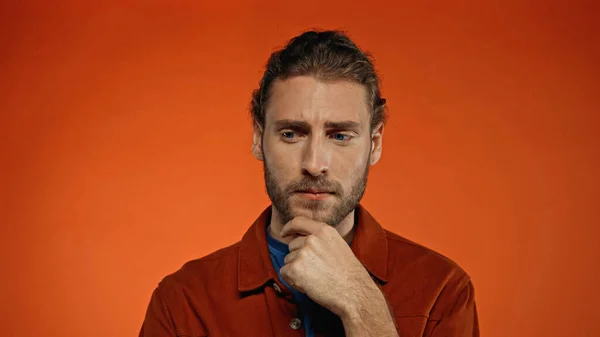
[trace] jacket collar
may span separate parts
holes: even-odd
[[[271,261],[266,235],[266,228],[270,219],[272,205],[268,206],[259,216],[244,235],[240,243],[238,259],[238,288],[239,292],[251,291],[264,286],[267,282],[279,279]],[[357,222],[351,248],[355,255],[370,273],[382,283],[387,283],[388,249],[386,235],[384,230],[362,205],[358,205],[355,211]]]

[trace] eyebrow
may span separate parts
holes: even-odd
[[[361,126],[362,125],[358,122],[352,121],[342,121],[340,122],[327,122],[326,121],[325,126],[327,129],[346,130],[359,131]]]
[[[303,121],[294,120],[286,119],[275,121],[274,125],[277,130],[285,128],[296,129],[307,131],[311,129],[310,123]],[[361,123],[354,121],[341,121],[337,122],[329,121],[324,123],[326,129],[343,130],[349,130],[359,132],[361,125]]]

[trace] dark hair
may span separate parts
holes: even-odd
[[[269,97],[270,89],[274,80],[304,75],[311,75],[321,80],[348,80],[365,86],[367,90],[371,119],[371,128],[375,127],[378,123],[386,121],[386,100],[380,96],[379,79],[375,71],[371,56],[357,47],[344,32],[337,31],[307,31],[291,39],[284,48],[272,53],[266,65],[266,69],[260,83],[260,87],[253,91],[251,109],[252,119],[263,129],[265,122],[265,107]]]

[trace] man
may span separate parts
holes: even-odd
[[[383,229],[360,203],[366,186],[369,167],[381,157],[386,102],[380,95],[378,78],[368,57],[343,33],[331,31],[308,31],[292,39],[285,48],[272,54],[261,82],[252,99],[253,133],[252,153],[263,162],[266,188],[272,203],[258,218],[238,243],[186,264],[179,270],[163,279],[153,293],[139,337],[191,336],[402,336],[479,336],[473,286],[468,275],[452,261],[428,249]]]

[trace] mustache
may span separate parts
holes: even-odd
[[[331,181],[321,178],[305,178],[299,181],[291,183],[287,188],[287,193],[292,194],[299,190],[311,190],[309,189],[323,190],[338,194],[341,192],[342,188],[340,183],[335,181]]]

